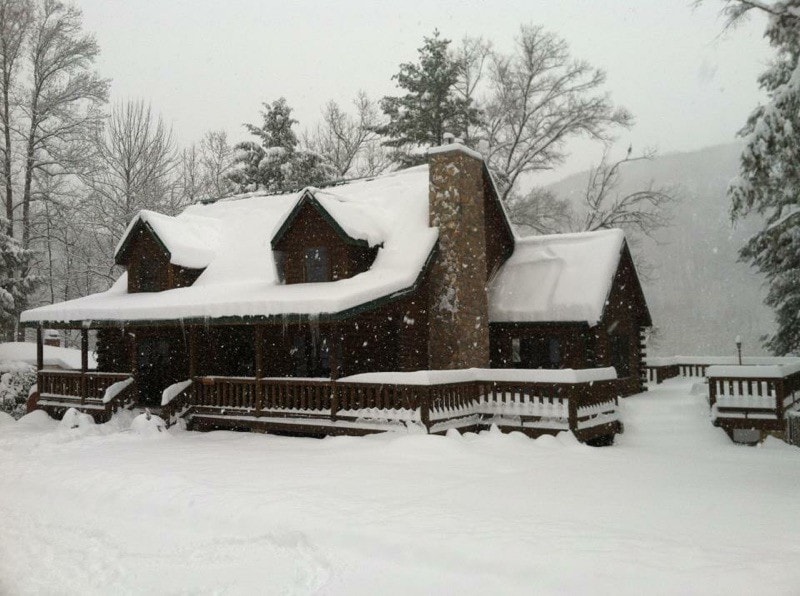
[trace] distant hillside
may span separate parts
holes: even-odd
[[[665,155],[648,162],[634,162],[623,172],[622,191],[644,187],[650,183],[680,187],[681,202],[675,207],[673,225],[658,234],[657,243],[648,241],[636,248],[654,267],[652,279],[642,281],[655,325],[659,328],[659,338],[649,350],[650,354],[718,355],[735,353],[734,339],[737,334],[743,337],[743,352],[750,355],[764,354],[759,337],[772,332],[774,324],[771,311],[763,305],[763,278],[747,265],[737,262],[738,250],[757,227],[756,220],[732,225],[729,219],[729,204],[726,194],[727,185],[737,172],[740,144],[730,144],[705,149],[695,152]],[[579,198],[585,186],[587,173],[571,176],[548,187],[560,196]]]

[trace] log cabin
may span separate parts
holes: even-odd
[[[482,156],[461,144],[449,144],[429,150],[428,164],[376,177],[272,196],[256,192],[193,205],[176,217],[143,210],[130,222],[113,255],[124,272],[108,291],[24,312],[23,323],[36,328],[40,347],[44,329],[81,329],[83,369],[72,377],[39,367],[39,406],[57,416],[73,406],[105,419],[118,407],[148,407],[172,423],[183,420],[193,429],[248,429],[306,435],[351,434],[415,428],[430,432],[498,427],[536,435],[571,430],[583,441],[606,441],[621,429],[616,410],[617,397],[644,390],[642,332],[652,322],[622,230],[520,238],[515,235]],[[97,370],[88,370],[89,334],[95,336]]]

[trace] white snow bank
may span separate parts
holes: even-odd
[[[52,418],[43,410],[36,410],[27,414],[18,420],[16,425],[19,429],[23,427],[30,430],[48,430],[58,425],[58,422]]]
[[[104,403],[108,403],[110,402],[125,389],[133,383],[134,381],[133,377],[119,381],[112,384],[105,390],[102,401]]]
[[[332,210],[346,208],[364,215],[359,224],[384,243],[370,270],[351,278],[318,284],[279,284],[269,243],[303,193],[272,196],[248,195],[221,200],[211,204],[189,206],[176,220],[198,216],[218,220],[220,234],[219,246],[204,272],[192,286],[161,292],[127,294],[126,277],[122,277],[106,292],[66,302],[25,311],[22,321],[157,320],[236,316],[271,316],[337,313],[412,287],[430,256],[438,236],[438,229],[429,227],[428,206],[428,166],[422,166],[393,173],[371,180],[356,181],[319,192],[322,201],[329,205],[342,203]]]
[[[70,408],[65,413],[58,425],[59,428],[69,430],[78,428],[95,427],[95,421],[90,415],[80,412],[74,408]]]
[[[164,406],[168,404],[176,397],[192,384],[192,380],[185,380],[168,386],[162,393],[161,405]]]
[[[738,365],[738,356],[687,356],[675,355],[677,356],[653,357],[646,357],[646,364],[649,366],[666,366],[678,364],[707,365]],[[746,356],[742,358],[742,365],[771,365],[794,364],[800,363],[800,357],[752,357]]]
[[[65,369],[81,369],[81,351],[77,349],[59,347],[43,345],[44,367],[57,367]],[[0,344],[0,361],[20,362],[35,366],[37,365],[36,343],[30,342],[9,342]],[[88,368],[93,369],[97,368],[97,363],[91,351],[88,355]]]
[[[796,509],[800,451],[768,440],[761,449],[733,445],[722,430],[711,425],[704,399],[686,394],[691,383],[674,380],[619,404],[627,430],[609,449],[576,445],[569,434],[531,440],[518,433],[450,433],[450,438],[389,433],[366,438],[332,437],[321,440],[232,432],[169,434],[168,444],[121,432],[48,442],[39,435],[0,431],[0,592],[9,594],[200,593],[250,594],[262,591],[268,577],[270,593],[377,593],[454,594],[796,594],[800,578],[797,556],[800,516],[790,513]],[[32,572],[30,562],[38,556],[48,561]]]
[[[0,411],[0,427],[7,426],[15,423],[16,421],[11,415],[5,412]]]
[[[136,434],[143,436],[167,436],[167,428],[164,420],[157,416],[147,412],[135,417],[131,423],[130,430]]]
[[[800,363],[794,364],[765,366],[754,365],[746,366],[724,366],[718,365],[707,367],[706,374],[707,377],[730,377],[753,378],[781,378],[795,373],[800,372]]]
[[[624,233],[617,229],[593,232],[536,236],[518,239],[513,254],[500,269],[489,289],[490,321],[495,322],[586,322],[590,325],[596,325],[602,316],[619,262],[624,240]]]
[[[477,368],[454,370],[438,370],[407,372],[379,372],[365,373],[339,378],[338,382],[346,382],[380,384],[430,385],[476,381],[559,383],[580,383],[616,379],[616,370],[612,367],[589,369],[557,369],[553,370],[531,369],[483,369]]]
[[[219,243],[219,220],[199,215],[186,214],[179,217],[170,216],[147,210],[142,210],[133,218],[118,244],[114,252],[115,257],[119,252],[126,239],[136,225],[140,221],[149,225],[159,239],[170,253],[170,260],[172,264],[188,268],[202,269],[208,265],[214,257]]]

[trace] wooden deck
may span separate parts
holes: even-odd
[[[622,429],[617,412],[617,380],[576,383],[553,383],[477,381],[428,385],[356,383],[321,379],[267,378],[205,376],[193,378],[187,386],[176,385],[174,396],[158,412],[170,425],[184,419],[190,428],[201,430],[225,429],[248,430],[310,436],[339,435],[358,435],[390,431],[444,434],[450,429],[478,431],[496,425],[505,432],[519,431],[533,437],[571,430],[580,441],[608,442]],[[110,415],[108,404],[103,402],[103,393],[111,384],[129,376],[113,373],[86,373],[81,381],[81,373],[41,371],[39,386],[45,390],[38,404],[55,413],[73,407],[95,414]],[[125,391],[128,398],[136,392]],[[118,407],[120,400],[115,398],[114,405]]]
[[[771,376],[721,376],[709,375],[709,401],[714,424],[722,428],[734,439],[737,431],[757,431],[761,437],[768,432],[782,433],[786,431],[787,423],[787,413],[800,410],[800,371],[783,377]]]

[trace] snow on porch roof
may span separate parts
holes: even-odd
[[[28,310],[22,314],[22,322],[74,323],[84,321],[163,321],[187,319],[297,315],[334,315],[382,298],[387,298],[414,287],[431,255],[438,236],[438,230],[428,226],[428,165],[393,172],[370,180],[360,180],[321,190],[310,189],[317,199],[341,224],[347,220],[347,233],[371,243],[383,243],[370,270],[348,279],[322,283],[282,285],[278,282],[270,242],[302,197],[304,192],[271,196],[254,193],[227,198],[208,204],[195,204],[173,219],[149,212],[145,217],[148,222],[155,222],[154,230],[167,236],[174,232],[161,224],[172,225],[181,233],[189,227],[183,224],[210,220],[218,234],[218,241],[202,274],[192,286],[159,292],[128,294],[126,273],[108,291],[61,303]]]
[[[501,268],[491,284],[489,294],[490,322],[584,322],[595,326],[601,319],[620,260],[625,238],[622,230],[612,229],[594,232],[537,236],[517,240],[513,254]]]
[[[140,225],[148,226],[170,255],[170,262],[181,267],[200,269],[205,268],[213,259],[219,244],[219,221],[213,218],[196,215],[184,214],[179,217],[170,216],[147,210],[142,210],[135,216],[126,229],[115,250],[115,261],[119,264],[124,264],[126,257],[126,253],[132,239],[131,233]]]

